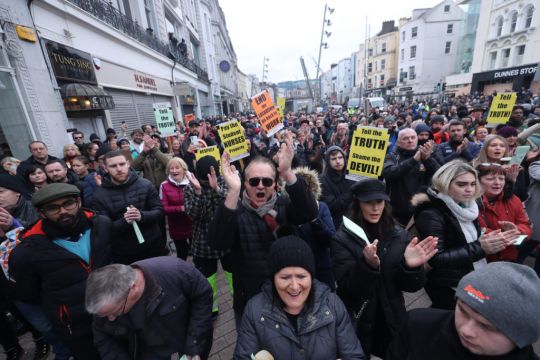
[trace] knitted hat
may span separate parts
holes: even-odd
[[[532,150],[538,149],[540,146],[540,134],[536,133],[538,134],[534,134],[530,135],[527,139],[527,142],[531,147]]]
[[[308,271],[313,276],[315,273],[315,260],[311,249],[307,243],[302,239],[294,235],[290,235],[278,239],[271,245],[270,252],[268,256],[268,261],[270,272],[272,276],[285,267],[300,267]]]
[[[216,176],[220,177],[219,165],[215,158],[209,155],[208,155],[199,159],[196,163],[196,176],[198,180],[208,180],[208,174],[210,174],[210,167],[213,167],[216,173]]]
[[[329,158],[331,153],[335,151],[339,151],[343,156],[345,159],[345,153],[342,148],[336,145],[333,145],[326,149],[325,154],[325,158],[326,162],[329,162]]]
[[[73,196],[80,196],[80,190],[74,185],[69,184],[65,183],[53,183],[45,186],[35,193],[32,198],[32,203],[34,207],[38,208],[47,203],[64,197]]]
[[[499,135],[505,138],[512,136],[517,136],[518,134],[518,133],[517,129],[511,126],[506,125],[497,130],[497,135]]]
[[[8,189],[18,193],[23,193],[25,190],[23,184],[22,184],[20,179],[15,176],[5,173],[1,174],[0,175],[0,187]]]
[[[432,131],[430,127],[424,123],[419,123],[415,128],[415,130],[418,135],[424,132],[432,133]]]
[[[540,288],[540,280],[536,274],[530,267],[508,262],[493,262],[464,276],[459,283],[456,292],[456,297],[462,301],[488,320],[514,343],[520,348],[535,343],[540,337],[540,314],[539,310]]]

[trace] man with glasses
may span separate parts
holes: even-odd
[[[207,359],[212,343],[212,293],[208,283],[201,273],[188,263],[175,257],[157,257],[136,262],[130,265],[113,264],[102,268],[90,274],[86,287],[86,310],[94,316],[93,330],[96,344],[102,359],[125,359],[170,360],[172,354],[186,355],[193,360]]]
[[[46,186],[33,195],[32,203],[39,211],[41,219],[23,230],[18,235],[19,244],[12,252],[9,258],[9,276],[13,281],[23,301],[32,304],[40,304],[51,322],[54,331],[61,341],[67,345],[75,359],[92,360],[100,358],[93,344],[91,326],[92,318],[84,311],[85,286],[88,275],[95,269],[111,263],[110,246],[111,221],[107,218],[81,208],[80,190],[72,184],[56,183]]]
[[[76,131],[72,133],[72,138],[74,142],[74,143],[78,148],[81,154],[82,154],[86,153],[84,152],[86,144],[84,142],[84,134],[80,131]]]
[[[259,292],[262,285],[270,276],[267,257],[270,246],[287,228],[282,226],[288,223],[300,225],[318,218],[318,206],[313,194],[309,189],[304,179],[295,175],[290,167],[295,153],[290,132],[276,156],[278,164],[277,168],[271,160],[263,157],[257,157],[251,160],[244,173],[244,191],[241,195],[242,180],[234,165],[230,165],[230,155],[225,152],[221,159],[222,175],[228,189],[225,201],[218,208],[209,229],[208,240],[210,246],[219,250],[231,249],[233,269],[234,303],[235,317],[238,327],[244,307],[248,300]],[[277,195],[277,182],[280,177],[285,183],[286,194]]]

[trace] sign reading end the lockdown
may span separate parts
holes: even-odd
[[[353,134],[347,167],[348,173],[346,177],[352,180],[358,180],[364,177],[377,178],[381,175],[387,149],[389,140],[389,134],[387,130],[373,127],[358,127]]]
[[[510,118],[514,106],[517,98],[517,94],[515,93],[501,93],[496,95],[491,104],[489,113],[487,119],[488,124],[503,124],[507,122]]]
[[[175,134],[176,127],[173,114],[172,108],[170,102],[164,103],[153,103],[154,114],[156,122],[157,127],[162,137],[171,136]]]
[[[218,129],[218,133],[225,149],[229,154],[231,158],[230,161],[232,162],[249,156],[249,148],[244,134],[244,130],[239,121],[235,120],[232,120],[221,124]]]
[[[267,136],[271,136],[283,128],[282,119],[277,110],[268,91],[265,90],[251,98],[251,103],[253,108],[256,113],[261,125]]]

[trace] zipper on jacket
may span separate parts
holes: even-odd
[[[358,321],[366,307],[369,301],[370,300],[365,300],[362,304],[358,312],[354,312],[354,309],[353,312],[353,316],[356,321]]]
[[[66,326],[68,330],[70,335],[73,335],[71,326],[72,322],[68,307],[64,304],[60,304],[59,317],[61,323]],[[68,322],[66,323],[64,320],[64,316],[67,317]]]

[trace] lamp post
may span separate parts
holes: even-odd
[[[268,62],[270,59],[266,57],[264,57],[263,60],[263,66],[261,82],[263,82],[263,83],[267,80],[268,76]]]
[[[335,8],[330,8],[326,3],[325,5],[323,19],[321,34],[320,41],[319,51],[317,65],[317,74],[316,78],[318,82],[319,87],[318,96],[319,104],[322,104],[322,84],[320,76],[319,78],[320,70],[320,64],[322,49],[328,49],[328,43],[323,42],[325,34],[327,38],[331,35],[331,32],[325,31],[325,26],[331,26],[331,22],[330,19],[327,19],[327,11],[330,16],[334,12]]]

